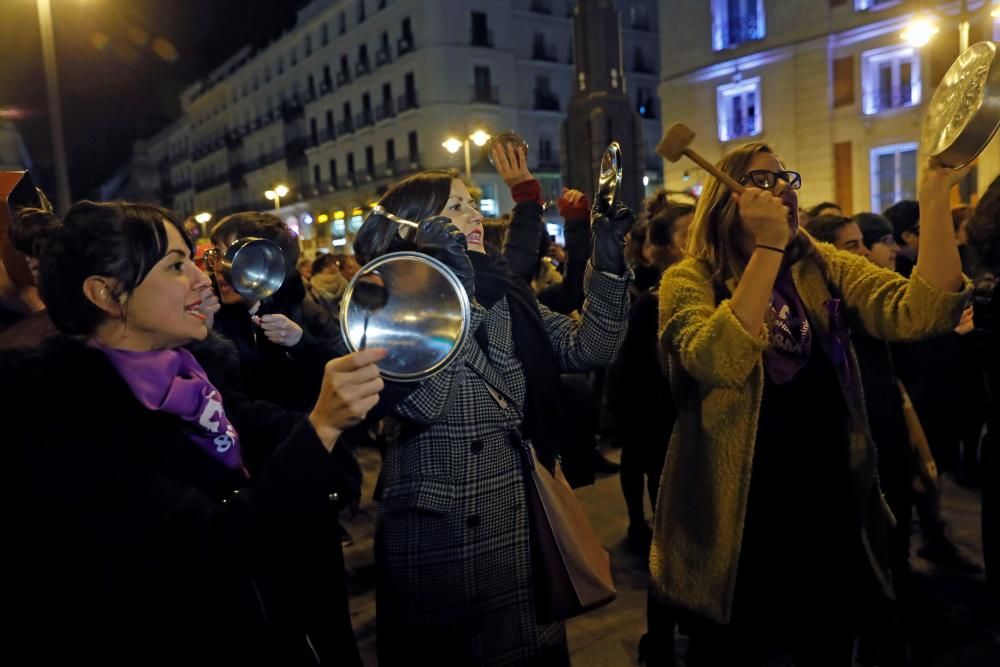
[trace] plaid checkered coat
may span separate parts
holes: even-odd
[[[538,662],[540,651],[563,632],[562,624],[539,626],[535,617],[524,473],[518,447],[511,442],[511,431],[520,424],[525,395],[525,375],[514,350],[506,296],[488,311],[475,304],[471,327],[487,326],[490,348],[484,352],[470,334],[458,361],[426,381],[397,408],[388,420],[388,444],[383,461],[376,549],[379,572],[377,595],[379,665],[414,664],[505,665]],[[579,322],[541,307],[543,321],[563,371],[583,371],[604,366],[610,361],[624,337],[628,307],[628,277],[616,277],[588,269],[585,281],[586,299]]]

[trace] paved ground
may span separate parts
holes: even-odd
[[[618,597],[615,603],[569,622],[568,633],[574,667],[613,667],[637,664],[637,643],[645,628],[645,603],[648,578],[644,559],[633,554],[624,543],[627,520],[617,475],[600,478],[593,486],[580,489],[578,493],[605,545],[611,552]],[[939,571],[915,555],[912,561],[930,600],[917,633],[919,640],[913,655],[914,665],[933,667],[1000,667],[1000,598],[988,592],[983,576],[962,576]],[[356,541],[344,550],[351,586],[351,607],[355,630],[366,665],[376,666],[375,650],[373,537],[375,506],[370,499],[379,466],[378,454],[372,449],[362,449],[359,457],[365,473],[364,499],[359,515],[344,522]],[[952,484],[945,487],[944,512],[956,543],[981,563],[978,493]],[[682,637],[678,639],[678,650],[682,657],[685,643]],[[617,459],[617,452],[610,450],[607,457]],[[914,549],[920,537],[914,536]]]

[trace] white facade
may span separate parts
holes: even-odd
[[[703,2],[660,0],[661,80],[659,91],[664,125],[682,121],[696,131],[695,148],[713,162],[731,149],[749,141],[763,141],[774,147],[787,168],[803,174],[800,204],[806,208],[823,201],[836,201],[848,212],[880,211],[900,198],[914,198],[917,167],[925,160],[918,152],[921,125],[934,87],[959,52],[959,2],[924,2],[924,8],[935,15],[940,32],[923,48],[906,45],[899,35],[916,14],[914,3],[897,0],[707,0]],[[974,201],[1000,169],[1000,144],[995,143],[979,158],[977,172],[963,188],[962,198]],[[706,175],[692,162],[666,163],[663,177],[668,190],[696,190]],[[993,22],[987,1],[968,0],[972,42],[993,38]]]
[[[351,219],[353,210],[366,208],[388,184],[417,169],[453,167],[464,172],[464,150],[452,156],[441,145],[448,136],[463,137],[480,128],[493,132],[514,128],[529,142],[529,166],[542,182],[547,197],[554,200],[559,191],[560,126],[566,111],[573,75],[570,17],[576,0],[316,0],[301,10],[295,27],[261,50],[243,49],[182,96],[183,118],[151,140],[160,175],[164,203],[186,214],[204,210],[220,215],[234,210],[268,208],[263,192],[282,182],[292,189],[282,202],[282,216],[296,215],[299,221]],[[661,135],[654,89],[659,80],[656,0],[620,0],[627,90],[648,118],[645,126],[649,155]],[[473,179],[483,190],[484,205],[502,213],[514,204],[479,146],[471,145]],[[650,177],[659,181],[659,161],[653,159]],[[302,227],[300,231],[307,241],[317,230]]]

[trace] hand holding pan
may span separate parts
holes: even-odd
[[[736,194],[742,194],[745,188],[740,184],[691,148],[690,146],[696,134],[684,124],[676,123],[669,127],[657,147],[656,152],[670,162],[676,162],[682,157],[686,156],[726,185]]]

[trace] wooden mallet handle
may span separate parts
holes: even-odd
[[[676,162],[684,155],[722,182],[734,192],[741,195],[746,188],[691,148],[690,145],[695,136],[694,132],[684,124],[678,123],[668,128],[657,148],[657,153],[671,162]]]

